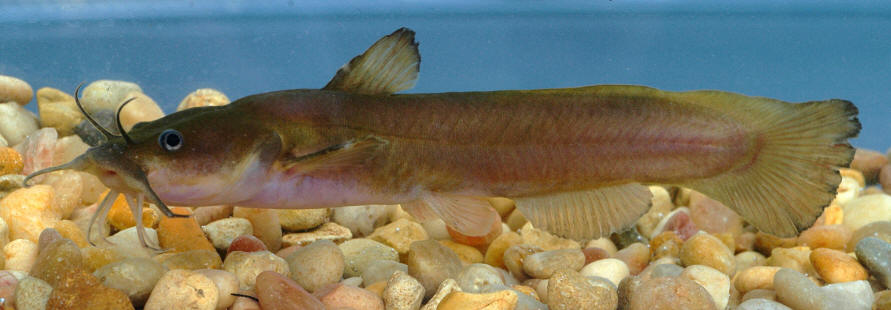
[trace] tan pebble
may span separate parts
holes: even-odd
[[[10,239],[27,239],[36,242],[41,231],[46,228],[51,227],[62,218],[62,210],[56,209],[54,189],[48,185],[35,185],[28,188],[23,188],[13,192],[0,201],[0,216],[6,221],[9,226],[10,232]]]
[[[441,302],[449,295],[454,292],[461,292],[462,290],[458,284],[454,279],[449,278],[441,282],[435,294],[428,300],[426,304],[419,309],[422,310],[437,310]]]
[[[811,250],[806,247],[795,247],[793,248],[775,248],[772,253],[765,262],[765,265],[789,268],[804,274],[811,275],[815,274],[814,268],[810,261]]]
[[[79,248],[84,248],[90,246],[86,239],[85,235],[75,223],[69,220],[63,220],[56,223],[53,227],[56,230],[60,233],[62,237],[69,239],[75,242]]]
[[[319,226],[328,221],[330,213],[330,209],[326,209],[281,209],[277,210],[280,224],[284,230],[291,231],[301,231],[311,229]]]
[[[316,241],[323,240],[329,240],[335,242],[341,242],[352,237],[350,230],[333,222],[328,222],[323,224],[313,231],[302,233],[290,233],[282,236],[282,246],[307,245]]]
[[[814,226],[801,233],[798,238],[798,244],[800,245],[809,247],[813,249],[822,248],[826,248],[838,250],[845,250],[848,242],[852,236],[853,232],[847,227],[843,225],[825,225],[823,226]]]
[[[144,305],[150,294],[153,288],[161,277],[167,270],[160,264],[149,258],[130,258],[107,265],[100,268],[93,273],[103,285],[119,290],[127,294],[134,306],[140,307]]]
[[[751,299],[764,299],[774,301],[776,301],[776,293],[774,290],[764,289],[755,289],[748,292],[743,296],[741,298],[741,302]]]
[[[755,289],[773,289],[773,282],[774,276],[782,267],[768,266],[754,266],[739,272],[734,278],[734,285],[739,292],[743,294]]]
[[[844,225],[854,231],[864,226],[874,222],[883,221],[891,221],[891,195],[882,194],[871,195],[863,196],[853,199],[843,206],[844,216]]]
[[[389,260],[395,262],[399,260],[398,254],[394,249],[379,242],[373,240],[362,238],[356,238],[344,242],[338,245],[343,254],[345,264],[344,271],[344,276],[349,277],[361,276],[366,268],[374,262],[378,260]]]
[[[565,249],[563,250],[555,250],[535,253],[526,257],[523,262],[523,269],[525,273],[533,277],[543,279],[548,278],[559,269],[570,269],[576,272],[584,266],[585,258],[581,250],[577,249]]]
[[[500,268],[506,268],[503,259],[505,251],[511,246],[521,243],[522,239],[519,234],[511,231],[508,231],[498,236],[488,247],[485,253],[484,262],[489,265]]]
[[[735,244],[735,252],[751,251],[754,249],[754,245],[756,237],[756,234],[753,232],[744,232],[736,237]]]
[[[281,227],[278,216],[277,210],[273,209],[265,209],[237,207],[233,209],[233,216],[247,219],[251,222],[254,236],[263,241],[269,251],[275,252],[282,248],[284,240]],[[298,242],[304,242],[307,244],[317,239],[310,237],[288,244],[292,245]],[[329,236],[322,238],[332,240],[334,238],[331,235],[334,231],[323,230],[318,233],[324,233]],[[327,228],[330,230],[336,230],[333,228]]]
[[[375,294],[367,290],[360,288],[340,283],[328,285],[313,293],[326,307],[326,309],[357,309],[380,310],[384,310],[385,307],[381,298]]]
[[[399,209],[399,205],[363,205],[359,206],[352,206],[333,208],[330,220],[350,229],[352,234],[357,237],[364,237],[370,234],[377,228],[389,223],[389,219],[392,213]],[[444,226],[441,233],[447,235]]]
[[[403,260],[408,267],[408,273],[423,285],[427,294],[425,297],[431,297],[441,282],[448,278],[456,278],[459,274],[462,267],[461,262],[457,255],[448,248],[438,243],[436,240],[428,240],[419,241],[413,242],[405,259]]]
[[[758,231],[756,235],[754,246],[754,250],[755,250],[767,256],[771,255],[774,248],[789,248],[794,247],[797,243],[797,238],[794,237],[790,238],[782,238],[769,234]]]
[[[633,310],[676,309],[683,309],[692,310],[696,309],[709,310],[717,309],[709,294],[704,288],[693,281],[682,277],[660,277],[643,282],[633,293],[628,309]]]
[[[15,291],[15,303],[16,309],[23,310],[37,310],[46,309],[46,305],[50,297],[53,288],[43,280],[29,276],[27,276],[19,281]]]
[[[891,289],[886,289],[886,290],[875,293],[875,299],[873,307],[873,310],[886,310],[891,309]]]
[[[437,218],[437,219],[430,220],[422,222],[421,224],[428,235],[430,239],[439,240],[452,240],[448,230],[446,223],[441,219]]]
[[[814,225],[836,225],[843,224],[844,220],[844,213],[841,205],[833,204],[823,209],[825,210],[817,220],[817,223]]]
[[[708,292],[718,309],[725,309],[730,301],[731,287],[731,282],[729,277],[725,274],[711,267],[700,265],[693,265],[684,269],[680,276],[692,280],[704,288]]]
[[[886,194],[891,194],[891,164],[884,166],[880,171],[879,178],[879,182],[881,187]]]
[[[656,228],[665,216],[671,212],[674,207],[670,200],[671,199],[669,193],[662,186],[650,186],[649,188],[652,194],[652,205],[650,208],[635,224],[639,232],[646,237],[650,237],[654,236]]]
[[[585,247],[588,248],[594,247],[599,248],[604,250],[608,253],[609,257],[614,257],[618,250],[615,244],[607,237],[602,237],[602,238],[590,240]]]
[[[374,293],[380,297],[384,296],[383,295],[383,292],[387,285],[387,281],[380,281],[365,286],[365,288],[373,293]]]
[[[436,309],[443,310],[483,309],[500,310],[511,310],[515,308],[517,304],[518,297],[517,293],[511,290],[503,290],[490,293],[482,294],[477,294],[462,292],[454,292],[448,295],[439,305]]]
[[[413,242],[428,239],[428,235],[421,225],[415,222],[405,219],[400,219],[391,223],[376,229],[372,233],[368,238],[385,244],[397,250],[398,253],[403,254],[409,252],[409,247]]]
[[[173,309],[188,305],[190,309],[215,309],[219,298],[219,292],[216,284],[205,275],[195,272],[187,270],[172,270],[167,272],[158,280],[157,284],[151,293],[145,305],[145,310],[160,309]]]
[[[660,258],[668,256],[671,257],[678,257],[680,252],[680,248],[684,241],[673,231],[665,231],[654,237],[650,241],[650,248],[652,252],[652,260],[656,260]]]
[[[68,136],[74,134],[73,129],[84,120],[84,116],[77,107],[74,98],[70,95],[57,89],[47,87],[37,90],[37,101],[41,127],[50,127],[55,128],[58,132],[59,136]]]
[[[387,309],[398,310],[408,310],[419,309],[425,294],[424,286],[414,278],[400,271],[396,271],[387,282],[387,285],[383,292],[382,296]]]
[[[5,269],[19,271],[29,273],[37,260],[38,252],[38,247],[36,243],[28,239],[17,239],[10,242],[3,247],[3,250],[5,258]]]
[[[523,268],[525,258],[530,255],[543,251],[541,248],[533,245],[525,244],[519,244],[510,247],[504,252],[503,259],[505,266],[516,279],[522,281],[530,277],[525,272]]]
[[[865,177],[864,177],[863,173],[858,170],[849,168],[841,168],[840,167],[839,172],[842,177],[846,177],[854,179],[858,183],[860,187],[865,187],[866,185]]]
[[[343,253],[339,247],[329,240],[320,240],[299,249],[285,259],[288,264],[290,272],[290,278],[309,292],[314,292],[329,284],[338,282],[342,278],[345,267],[344,257]],[[286,272],[278,272],[284,274],[289,274]]]
[[[888,164],[889,160],[885,155],[873,150],[858,148],[850,165],[850,167],[863,173],[866,183],[870,184],[875,182],[879,171],[884,165]]]
[[[858,263],[856,259],[840,251],[830,249],[820,248],[812,251],[810,255],[810,261],[821,278],[828,283],[834,283],[847,282],[861,280],[866,280],[869,276],[865,268]]]
[[[881,222],[876,222],[866,225],[855,231],[847,245],[847,250],[855,249],[858,242],[864,238],[869,237],[875,237],[885,241],[891,243],[891,221],[879,221]]]
[[[518,209],[514,209],[506,218],[505,222],[508,226],[511,231],[516,231],[523,227],[528,221],[522,213]]]
[[[214,221],[230,217],[232,215],[234,207],[226,205],[221,205],[219,206],[209,206],[197,208],[193,211],[192,217],[195,218],[199,225],[206,225]]]
[[[215,309],[225,309],[234,304],[236,297],[231,293],[237,293],[239,290],[237,277],[233,274],[226,271],[214,269],[198,269],[193,271],[196,273],[203,275],[215,283],[219,293],[218,302]]]
[[[750,251],[744,251],[735,255],[734,259],[735,263],[736,272],[738,272],[753,266],[763,266],[766,262],[766,257],[758,252]]]
[[[447,247],[457,254],[459,258],[463,264],[470,264],[479,263],[483,261],[483,256],[478,249],[468,245],[459,243],[449,240],[438,240],[441,244]]]
[[[622,280],[630,275],[629,267],[621,260],[611,258],[607,258],[593,262],[585,266],[579,271],[581,275],[589,277],[592,276],[602,277],[610,281],[617,287]]]
[[[859,184],[857,180],[851,177],[843,176],[841,181],[837,189],[837,194],[835,198],[831,203],[833,205],[843,205],[857,197],[860,196],[864,189],[863,185]],[[821,221],[824,218],[821,216],[815,224],[824,224],[825,220]]]
[[[33,90],[28,83],[20,79],[10,76],[0,75],[0,102],[7,102],[11,101],[23,106],[29,103],[33,95]]]
[[[142,93],[142,89],[136,84],[131,82],[110,80],[97,80],[87,85],[81,92],[82,96],[80,100],[87,112],[92,113],[102,110],[107,110],[116,111],[119,105],[123,103],[127,99],[126,95],[134,91]]]
[[[0,147],[0,175],[15,174],[20,174],[24,166],[24,162],[21,154],[12,148],[6,147]]]
[[[289,265],[285,260],[267,251],[249,252],[244,252],[236,251],[228,254],[222,264],[222,269],[235,274],[239,282],[239,288],[245,290],[253,290],[257,276],[264,271],[272,271],[284,275],[289,275]]]
[[[547,304],[548,300],[548,279],[529,279],[525,281],[524,280],[523,285],[533,288],[539,297],[539,301],[543,303]]]
[[[169,269],[185,269],[189,270],[202,269],[218,269],[222,267],[222,261],[218,253],[214,250],[199,249],[181,252],[164,253],[154,257],[154,259]]]
[[[742,232],[742,220],[740,216],[722,203],[707,196],[701,193],[695,191],[691,193],[689,206],[691,219],[696,227],[712,234],[729,233],[733,235],[737,235]]]
[[[578,309],[609,310],[616,309],[618,305],[618,296],[616,291],[602,286],[593,285],[584,277],[577,272],[570,269],[560,269],[554,273],[552,277],[548,279],[547,290],[548,297],[547,304],[550,309]]]
[[[230,102],[229,98],[224,94],[218,90],[207,88],[203,88],[195,91],[186,96],[177,107],[177,111],[179,111],[190,108],[199,107],[228,105]]]
[[[103,247],[87,246],[89,247],[82,248],[81,251],[83,257],[84,267],[87,271],[91,273],[100,268],[108,264],[122,260],[126,257],[122,253],[114,248],[108,247]]]
[[[135,309],[126,294],[118,290],[107,287],[101,284],[96,277],[80,269],[73,269],[64,271],[54,288],[47,303],[47,309]]]
[[[120,121],[125,130],[128,131],[136,124],[140,122],[149,122],[160,118],[164,116],[164,113],[158,104],[148,96],[139,91],[132,91],[124,95],[124,101],[133,99],[121,110],[119,115]]]
[[[573,240],[561,238],[553,235],[545,231],[533,227],[530,222],[528,223],[519,230],[519,233],[523,239],[523,243],[537,246],[546,251],[562,249],[581,249],[581,245],[577,242]]]
[[[511,287],[511,288],[531,297],[537,301],[541,301],[540,296],[539,298],[538,294],[535,289],[529,286],[525,285],[515,285]]]
[[[11,102],[4,103],[0,100],[0,134],[6,141],[8,146],[14,146],[20,144],[27,137],[39,129],[38,119],[35,115],[18,104]]]
[[[489,202],[502,218],[506,218],[515,208],[515,202],[511,199],[500,197],[487,198]]]
[[[53,165],[55,166],[67,163],[79,156],[83,154],[88,150],[90,146],[84,142],[78,135],[70,135],[68,136],[60,137],[56,142],[53,154]]]
[[[253,234],[253,228],[251,222],[246,219],[234,217],[218,220],[201,227],[210,241],[217,250],[224,250],[228,249],[234,239],[240,236]]]
[[[636,242],[617,252],[614,258],[624,261],[628,267],[632,275],[635,275],[641,272],[648,264],[651,256],[649,247],[645,244]]]

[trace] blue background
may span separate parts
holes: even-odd
[[[71,92],[79,82],[105,79],[135,81],[170,114],[183,97],[198,88],[211,87],[223,91],[233,100],[246,95],[281,89],[322,87],[340,66],[382,36],[404,26],[416,30],[422,56],[420,79],[412,92],[430,92],[568,87],[595,84],[641,84],[668,90],[718,89],[797,102],[833,98],[851,99],[860,109],[864,131],[854,141],[855,146],[885,151],[891,143],[891,2],[873,1],[607,1],[587,1],[266,1],[261,3],[205,1],[0,1],[0,74],[20,77],[36,88],[48,86]]]

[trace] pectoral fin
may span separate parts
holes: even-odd
[[[546,230],[557,235],[578,240],[598,238],[620,230],[629,226],[650,208],[652,194],[648,188],[637,183],[630,183],[621,185],[599,188],[594,190],[563,193],[551,195],[514,198],[517,207],[522,213],[535,227]]]
[[[418,50],[418,43],[414,41],[414,32],[406,28],[402,28],[380,39],[361,55],[357,56],[338,70],[336,74],[323,89],[328,90],[340,90],[354,93],[374,95],[381,94],[390,94],[412,88],[415,84],[418,76],[420,57]]]
[[[287,169],[295,168],[303,173],[311,171],[327,169],[337,169],[356,165],[360,165],[375,155],[380,148],[388,143],[386,140],[375,136],[367,136],[362,138],[350,140],[345,142],[326,147],[318,151],[303,155],[289,154],[288,157],[282,160],[282,165]]]
[[[497,212],[485,198],[432,192],[423,194],[420,199],[402,205],[404,209],[420,221],[425,221],[437,216],[442,219],[451,228],[467,236],[483,236],[490,232],[491,228],[495,222],[500,220]]]

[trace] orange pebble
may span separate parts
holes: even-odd
[[[7,147],[0,147],[0,175],[13,174],[17,174],[21,173],[24,167],[24,162],[21,154],[16,151],[15,149]]]
[[[124,195],[119,195],[115,201],[107,216],[108,223],[116,230],[123,230],[127,228],[135,226],[135,220]],[[142,210],[142,222],[144,227],[153,227],[153,224],[157,221],[156,214],[149,208],[147,208],[145,203]]]
[[[169,249],[173,252],[182,252],[192,250],[207,250],[216,251],[210,241],[206,238],[202,229],[195,219],[191,217],[186,218],[176,217],[162,217],[158,227],[158,236],[161,248]],[[176,214],[191,215],[191,209],[179,207],[174,207],[171,211]]]

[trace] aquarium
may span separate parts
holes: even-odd
[[[83,308],[248,308],[467,309],[488,305],[498,309],[719,309],[806,308],[871,309],[891,306],[891,153],[891,4],[883,1],[398,1],[84,1],[0,1],[0,100],[0,135],[0,244],[6,254],[0,275],[0,306]]]

